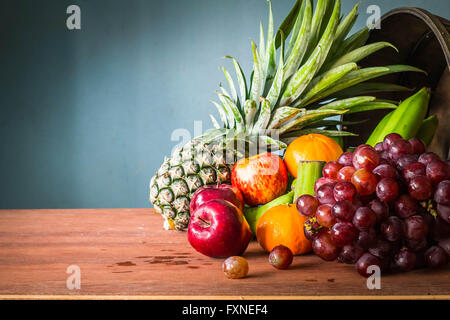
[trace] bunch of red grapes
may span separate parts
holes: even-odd
[[[372,265],[379,266],[382,272],[404,272],[417,268],[427,267],[434,268],[446,266],[450,255],[450,163],[441,160],[435,153],[426,152],[424,143],[416,138],[405,140],[398,134],[393,133],[386,136],[383,141],[372,147],[368,145],[361,145],[352,152],[344,152],[337,161],[329,162],[323,167],[323,176],[315,182],[315,196],[303,195],[297,199],[297,209],[303,215],[309,217],[304,226],[305,236],[311,241],[315,254],[327,261],[337,260],[342,263],[355,264],[357,271],[364,276],[369,276],[368,267]]]

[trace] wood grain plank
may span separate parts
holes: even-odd
[[[186,239],[186,233],[163,230],[161,218],[150,209],[66,209],[62,210],[0,210],[0,297],[49,298],[85,297],[112,298],[148,297],[163,298],[204,297],[228,297],[238,299],[252,297],[270,297],[277,296],[297,298],[331,297],[392,298],[404,296],[419,298],[447,298],[450,294],[450,269],[432,270],[418,270],[408,273],[382,276],[381,290],[367,290],[366,280],[359,276],[353,266],[323,261],[312,254],[295,257],[292,267],[288,270],[278,271],[268,264],[266,255],[255,241],[251,243],[245,255],[251,265],[248,278],[237,280],[226,279],[221,270],[222,259],[211,259],[200,254],[191,248]],[[66,288],[67,268],[71,265],[78,265],[81,270],[81,290],[70,290]]]

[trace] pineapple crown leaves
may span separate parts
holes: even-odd
[[[246,135],[249,140],[256,137],[277,146],[281,147],[296,134],[305,134],[305,132],[320,132],[324,126],[324,121],[331,116],[380,109],[389,109],[396,108],[396,103],[378,100],[368,94],[386,91],[407,91],[411,89],[402,86],[378,82],[365,82],[378,77],[399,72],[424,72],[416,67],[400,65],[360,68],[358,62],[373,53],[385,48],[398,49],[388,42],[380,42],[364,45],[370,30],[366,27],[348,37],[349,32],[353,26],[358,16],[358,3],[345,17],[341,17],[341,0],[317,0],[317,5],[313,8],[313,0],[297,0],[288,15],[274,34],[274,26],[271,1],[268,0],[269,13],[266,37],[264,33],[263,23],[259,24],[259,45],[251,41],[253,67],[248,83],[240,65],[234,57],[224,56],[232,61],[238,85],[234,84],[233,78],[226,68],[221,67],[229,87],[230,93],[220,85],[220,92],[217,92],[220,103],[213,102],[217,109],[224,129],[233,129]],[[349,132],[334,130],[323,130],[324,134],[333,136],[354,135]],[[279,141],[270,137],[274,129],[279,130]],[[211,116],[214,127],[218,130],[220,126],[217,120]]]

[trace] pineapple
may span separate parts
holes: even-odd
[[[380,109],[394,109],[397,105],[391,101],[378,100],[368,94],[383,91],[405,91],[410,89],[400,86],[378,82],[365,82],[371,79],[391,73],[408,71],[417,72],[422,70],[410,66],[398,65],[379,67],[359,68],[357,62],[376,51],[388,47],[396,48],[385,41],[364,45],[369,29],[365,28],[351,36],[346,37],[357,17],[358,4],[346,17],[340,17],[340,0],[318,0],[314,11],[312,0],[298,0],[274,36],[272,9],[270,0],[267,39],[260,23],[259,47],[252,40],[253,69],[248,83],[239,64],[235,58],[227,56],[232,61],[238,84],[238,91],[229,72],[222,68],[229,87],[229,91],[220,85],[217,95],[220,103],[215,102],[222,125],[210,114],[214,128],[205,132],[174,152],[171,157],[166,159],[150,182],[150,201],[156,210],[164,216],[166,229],[186,230],[190,219],[189,208],[190,196],[202,185],[229,183],[233,164],[240,158],[254,154],[263,149],[271,151],[284,149],[290,141],[303,134],[320,133],[333,137],[338,137],[353,134],[340,130],[324,130],[348,123],[327,118],[344,114]],[[289,40],[284,38],[290,34]]]

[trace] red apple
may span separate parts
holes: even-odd
[[[247,204],[254,206],[266,203],[284,194],[286,190],[288,181],[287,170],[283,161],[279,156],[269,153],[264,153],[255,156],[239,160],[233,168],[231,178],[232,185],[238,188],[242,193]]]
[[[191,212],[191,217],[188,229],[188,241],[194,249],[203,254],[210,257],[226,257],[240,255],[244,252],[252,238],[252,234],[249,226],[241,210],[230,202],[220,199],[215,199],[207,202],[198,207],[194,212]]]
[[[198,207],[207,202],[214,199],[220,199],[228,201],[237,206],[240,210],[244,210],[244,201],[243,196],[239,189],[231,185],[224,184],[220,185],[208,185],[198,188],[191,198],[190,205],[190,213],[194,212]]]

